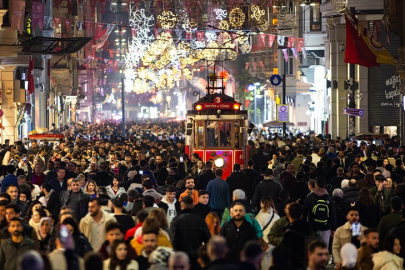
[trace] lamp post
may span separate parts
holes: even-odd
[[[257,92],[257,87],[261,86],[260,85],[260,83],[254,83],[254,121],[256,126],[257,124],[257,102],[256,98]]]

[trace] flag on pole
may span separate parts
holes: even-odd
[[[381,63],[394,65],[395,63],[394,58],[385,48],[381,43],[374,39],[369,30],[361,25],[355,16],[348,11],[347,10],[345,15],[346,25],[346,42],[345,59],[345,63],[350,63],[368,67],[380,66]]]
[[[28,72],[28,94],[33,94],[35,90],[34,77],[33,73],[34,71],[34,61],[31,55],[30,58]]]

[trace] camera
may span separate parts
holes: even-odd
[[[339,46],[339,50],[342,52],[344,52],[346,48],[346,45],[343,43],[342,42]]]

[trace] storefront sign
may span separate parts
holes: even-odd
[[[201,103],[202,107],[202,109],[206,110],[209,109],[232,109],[234,103]]]
[[[343,108],[343,115],[356,116],[363,116],[363,111],[362,109],[350,108]]]

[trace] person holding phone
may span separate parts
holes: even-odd
[[[340,251],[344,244],[349,243],[353,243],[358,249],[364,241],[364,231],[368,228],[360,224],[360,218],[358,209],[354,207],[349,207],[346,217],[348,221],[342,226],[337,229],[335,235],[333,239],[332,250],[334,261],[336,265],[336,269],[339,269],[342,261],[340,255]]]

